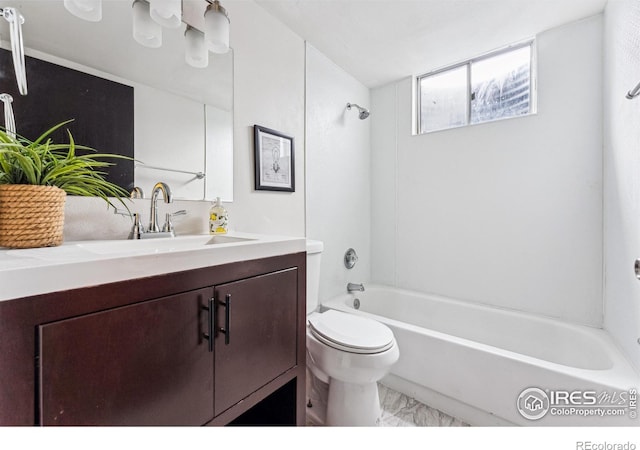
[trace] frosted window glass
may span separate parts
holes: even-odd
[[[527,46],[516,50],[507,52],[482,60],[473,63],[471,67],[471,123],[475,123],[528,114],[530,110],[530,75],[531,47]]]
[[[467,95],[468,91],[467,84],[467,66],[466,65],[425,77],[420,79],[420,133],[422,133],[465,125],[467,121]]]
[[[423,133],[530,114],[535,111],[535,92],[532,65],[532,53],[533,43],[529,43],[514,49],[498,51],[490,55],[468,61],[434,73],[418,77],[419,115],[418,119],[419,133]]]

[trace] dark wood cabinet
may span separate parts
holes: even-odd
[[[296,269],[291,269],[215,287],[215,295],[218,305],[216,317],[217,330],[224,329],[228,335],[219,332],[215,340],[215,414],[218,415],[296,364],[296,317],[297,313],[296,290]]]
[[[305,360],[305,253],[300,253],[92,287],[22,299],[0,302],[0,425],[224,425],[238,420],[244,424],[304,424]]]
[[[46,324],[39,326],[39,359],[40,423],[46,425],[185,425],[206,423],[213,418],[213,363],[206,344],[198,333],[206,322],[199,313],[212,295],[212,288],[195,291]]]

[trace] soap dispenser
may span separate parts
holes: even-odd
[[[217,197],[215,202],[213,202],[210,209],[209,220],[209,230],[210,234],[214,235],[221,234],[226,234],[228,229],[228,214],[226,210],[222,205],[220,197]]]

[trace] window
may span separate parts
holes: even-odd
[[[417,77],[418,95],[418,129],[420,134],[456,127],[535,113],[534,104],[532,51],[533,41],[507,49],[499,51],[424,75]]]

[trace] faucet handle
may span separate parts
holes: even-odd
[[[138,213],[134,213],[133,215],[134,223],[130,232],[129,235],[128,239],[141,239],[143,233],[145,232],[144,227],[140,221],[140,217]]]
[[[184,210],[180,210],[173,213],[166,213],[166,216],[164,225],[162,229],[162,232],[174,232],[174,229],[172,221],[172,217],[186,215],[188,211]]]
[[[129,217],[133,219],[133,223],[132,228],[129,234],[128,239],[140,239],[142,234],[146,231],[140,221],[140,217],[138,213],[132,213],[129,211],[123,210],[118,208],[114,208],[114,214],[119,215],[125,216]]]
[[[352,269],[355,265],[358,260],[358,257],[355,250],[353,248],[349,248],[346,252],[344,256],[344,264],[347,269]]]

